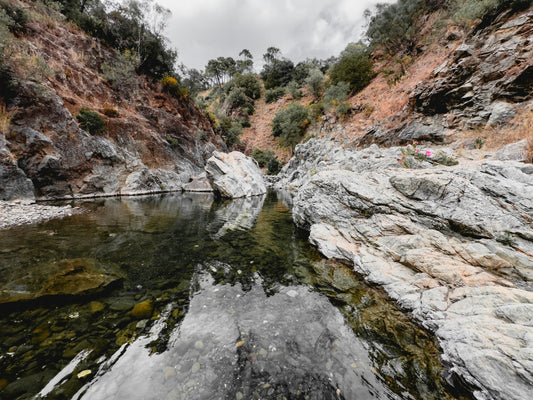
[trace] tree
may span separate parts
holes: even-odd
[[[272,120],[272,135],[279,138],[282,144],[293,149],[300,140],[307,127],[309,124],[309,117],[307,108],[298,103],[291,103],[287,108],[278,112]]]
[[[360,42],[358,43],[350,43],[341,54],[338,63],[332,66],[330,73],[330,79],[334,85],[342,82],[347,82],[350,86],[350,91],[360,91],[369,83],[373,76],[373,66],[368,48]]]
[[[264,83],[266,89],[270,89],[281,86],[285,86],[291,81],[292,77],[292,73],[294,69],[294,65],[291,60],[285,59],[279,60],[275,59],[271,63],[265,64],[261,73],[261,78],[263,79]]]
[[[322,90],[324,86],[324,80],[325,78],[323,73],[318,69],[314,69],[309,72],[309,76],[305,79],[305,83],[310,92],[315,98],[319,98],[321,94]]]
[[[281,53],[280,49],[275,47],[269,47],[266,52],[263,56],[263,58],[267,65],[271,64],[276,60],[277,60]]]
[[[252,72],[253,68],[253,57],[249,50],[245,49],[243,49],[239,54],[239,56],[244,58],[241,60],[237,60],[237,72],[241,74],[250,73]]]

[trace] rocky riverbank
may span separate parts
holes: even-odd
[[[314,139],[298,146],[289,164],[285,166],[275,187],[292,192],[294,219],[298,225],[310,230],[310,239],[326,257],[344,260],[368,281],[382,286],[391,298],[411,313],[421,324],[435,333],[441,346],[443,359],[450,365],[450,370],[473,387],[478,399],[529,399],[533,388],[533,228],[533,165],[513,161],[460,159],[451,149],[418,148],[422,152],[432,152],[429,158],[402,155],[410,150],[406,148],[381,149],[375,145],[363,150],[347,149],[331,141]],[[459,158],[457,166],[446,166],[435,162],[437,156],[443,161]]]
[[[49,219],[66,217],[81,211],[80,209],[71,207],[70,205],[64,206],[51,206],[19,201],[11,202],[0,202],[0,229],[3,229],[15,226],[38,223]]]

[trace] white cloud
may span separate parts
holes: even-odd
[[[247,48],[253,53],[255,62],[260,64],[262,55],[268,47],[273,46],[280,48],[285,56],[296,62],[309,57],[326,58],[340,53],[348,43],[360,39],[365,21],[363,15],[364,10],[373,6],[379,2],[393,2],[394,0],[268,0],[191,0],[183,1],[159,0],[158,3],[170,9],[173,14],[169,21],[166,33],[173,47],[178,50],[179,61],[190,67],[202,69],[208,60],[220,56],[231,56],[236,58],[242,49]]]

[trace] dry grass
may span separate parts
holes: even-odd
[[[9,128],[13,117],[16,113],[18,109],[16,107],[10,110],[7,109],[6,105],[2,102],[0,102],[0,133],[1,133],[7,136],[9,132]]]

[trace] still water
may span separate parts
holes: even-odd
[[[86,212],[65,219],[0,231],[0,399],[236,399],[460,399],[444,381],[437,347],[431,335],[417,327],[378,290],[365,285],[345,266],[323,259],[307,241],[306,234],[294,227],[288,206],[272,192],[268,196],[222,202],[209,195],[168,195],[75,203]]]

